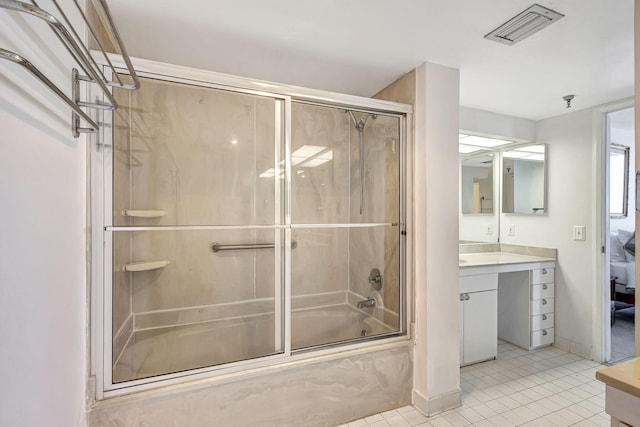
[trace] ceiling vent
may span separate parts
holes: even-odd
[[[535,4],[530,7],[486,35],[485,38],[491,40],[510,45],[512,45],[530,36],[563,17],[564,15],[540,5]]]

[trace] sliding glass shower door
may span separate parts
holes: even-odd
[[[112,315],[111,334],[113,383],[122,382],[282,353],[284,349],[283,274],[285,234],[282,201],[284,190],[283,99],[271,96],[143,78],[141,90],[134,92],[115,89],[114,93],[121,106],[114,115],[112,181],[112,218],[107,230],[112,244]]]
[[[213,369],[241,370],[252,362],[277,363],[299,353],[405,335],[406,318],[404,284],[404,132],[408,107],[375,101],[381,109],[305,99],[222,85],[140,73],[141,88],[135,92],[113,89],[120,108],[113,113],[113,125],[105,140],[101,169],[104,237],[103,266],[104,317],[101,366],[106,390],[118,391],[159,380],[176,380],[184,374],[202,374]]]

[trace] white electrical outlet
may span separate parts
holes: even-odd
[[[513,224],[508,224],[507,227],[507,232],[508,236],[515,236],[515,225]]]
[[[492,235],[493,233],[493,228],[492,224],[487,224],[486,230],[486,234],[488,235]]]
[[[586,239],[586,235],[585,226],[574,225],[573,230],[573,240],[578,241],[585,241]]]

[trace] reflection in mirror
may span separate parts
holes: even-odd
[[[493,182],[493,152],[485,152],[485,153],[466,158],[461,157],[461,206],[462,214],[493,214],[493,208],[494,189]]]
[[[502,153],[502,213],[531,214],[543,214],[545,209],[545,144],[537,144],[511,149]]]
[[[610,214],[611,218],[625,218],[627,215],[628,201],[628,194],[629,158],[629,147],[623,145],[611,144],[610,149],[610,202]]]

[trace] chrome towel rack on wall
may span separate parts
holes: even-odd
[[[38,18],[46,23],[69,52],[84,74],[81,74],[76,68],[71,69],[72,89],[71,97],[67,97],[62,90],[53,83],[26,58],[15,52],[0,48],[0,59],[4,59],[19,65],[40,81],[63,101],[72,108],[72,135],[77,138],[82,133],[88,133],[97,132],[99,126],[79,107],[110,110],[116,109],[118,105],[109,88],[114,87],[133,90],[140,88],[140,83],[105,0],[92,0],[96,11],[101,15],[99,19],[103,22],[111,41],[122,57],[134,84],[125,84],[121,79],[106,53],[106,49],[91,21],[77,0],[73,1],[87,27],[89,33],[101,52],[112,71],[116,81],[108,79],[94,58],[86,42],[81,38],[57,0],[51,0],[55,6],[66,25],[61,22],[53,15],[39,7],[35,0],[30,3],[16,0],[0,0],[0,8],[25,14]],[[108,102],[104,103],[89,102],[80,100],[80,81],[98,84]],[[88,127],[81,127],[81,119],[87,123]]]

